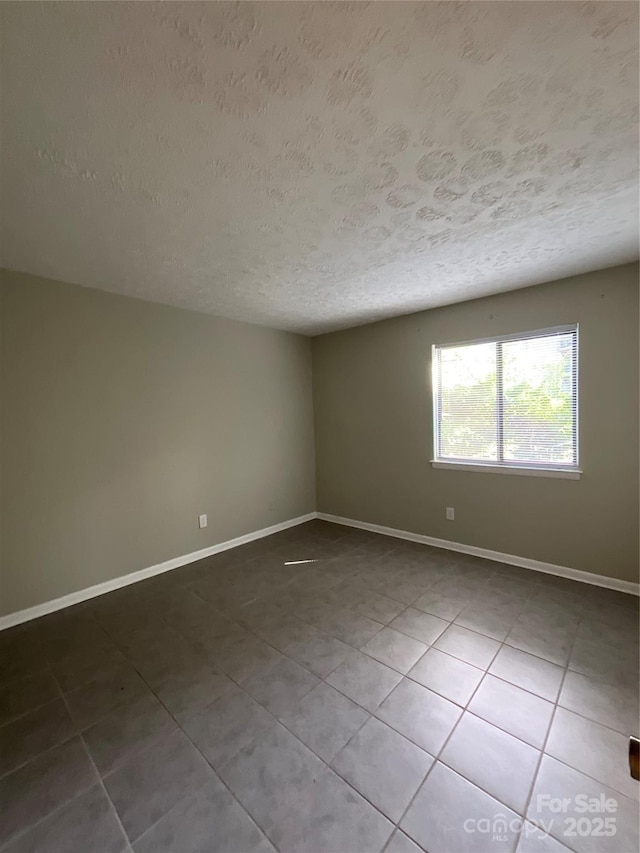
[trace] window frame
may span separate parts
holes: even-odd
[[[579,323],[571,323],[557,326],[516,333],[490,336],[470,340],[433,344],[431,350],[431,392],[433,420],[433,457],[430,461],[433,468],[493,473],[518,474],[534,476],[579,479],[583,472],[580,467],[579,416]],[[549,462],[506,461],[502,458],[491,460],[441,456],[440,414],[441,402],[438,373],[439,351],[444,349],[490,343],[496,344],[496,369],[503,349],[497,345],[507,342],[536,338],[548,337],[565,333],[575,334],[575,359],[572,380],[573,395],[575,402],[575,461],[570,464],[556,464]],[[503,436],[504,426],[503,420],[504,402],[503,390],[501,386],[502,371],[497,369],[496,404],[496,418],[498,457],[504,456]]]

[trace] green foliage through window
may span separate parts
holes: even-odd
[[[443,459],[539,465],[573,466],[577,464],[577,329],[563,329],[524,337],[434,348],[434,401],[436,409],[436,458]]]

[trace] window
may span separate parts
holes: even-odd
[[[459,467],[511,469],[510,473],[532,473],[578,477],[577,406],[577,326],[571,326],[479,341],[433,347],[433,376],[435,467]]]

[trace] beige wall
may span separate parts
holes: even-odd
[[[12,612],[308,512],[315,508],[313,411],[311,389],[311,341],[302,337],[5,271],[0,278],[0,439],[0,614]],[[313,340],[318,510],[629,580],[638,580],[638,265],[631,265],[319,337]],[[429,367],[431,344],[527,330],[577,321],[580,325],[580,429],[582,480],[572,481],[431,469],[432,433]],[[456,522],[445,522],[444,506],[456,507]],[[199,531],[196,517],[206,511],[210,527]]]
[[[1,438],[1,613],[9,613],[308,512],[315,508],[313,425],[311,385],[311,341],[302,337],[42,279],[5,272],[2,276],[1,329],[2,407]],[[198,530],[198,514],[208,513],[209,528]]]
[[[638,265],[633,264],[323,336],[313,340],[318,510],[323,512],[384,525],[632,581],[638,579]],[[580,323],[580,458],[584,474],[580,481],[433,469],[429,463],[433,444],[429,374],[431,345],[543,328],[572,322]],[[455,507],[456,521],[445,521],[445,506]]]

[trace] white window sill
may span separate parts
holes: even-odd
[[[581,469],[566,469],[537,467],[522,465],[512,465],[488,463],[477,463],[431,460],[432,468],[465,471],[472,471],[496,474],[520,475],[549,478],[571,479],[576,480],[580,479],[582,473]]]

